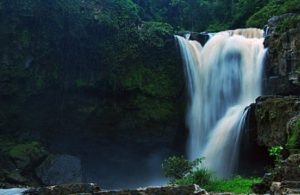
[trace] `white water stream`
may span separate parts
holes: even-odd
[[[24,191],[29,190],[25,188],[12,188],[10,189],[0,189],[0,195],[22,195]]]
[[[189,130],[188,153],[190,159],[195,159],[201,157],[205,157],[205,167],[215,172],[218,176],[227,177],[231,175],[236,167],[238,156],[241,131],[243,128],[246,114],[245,109],[248,106],[261,94],[261,83],[263,64],[263,59],[266,51],[263,45],[263,31],[259,29],[240,29],[232,31],[226,31],[214,34],[203,47],[196,41],[192,41],[180,36],[174,36],[179,44],[184,64],[189,96],[189,106],[187,116],[187,123]]]

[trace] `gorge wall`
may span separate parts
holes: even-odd
[[[264,90],[265,94],[284,95],[300,95],[300,83],[299,79],[300,75],[300,34],[299,36],[300,28],[299,24],[296,28],[291,28],[285,27],[282,33],[276,32],[276,26],[280,26],[280,22],[287,20],[292,17],[299,17],[299,15],[289,14],[285,15],[272,17],[269,21],[269,32],[271,32],[267,37],[265,43],[265,47],[269,47],[265,70],[266,77],[264,85]]]

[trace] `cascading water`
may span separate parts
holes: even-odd
[[[240,135],[243,128],[246,113],[245,108],[253,102],[261,94],[261,82],[263,63],[263,59],[265,52],[263,44],[263,31],[259,29],[240,29],[232,31],[226,31],[214,34],[203,47],[198,42],[189,40],[179,36],[174,36],[179,44],[185,68],[188,90],[190,99],[187,117],[187,123],[190,131],[188,144],[188,153],[190,159],[195,159],[201,157],[205,157],[205,166],[214,172],[219,176],[224,177],[230,176],[236,166],[239,149]]]

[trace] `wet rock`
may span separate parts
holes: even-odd
[[[277,195],[294,194],[300,194],[300,181],[284,181],[280,182],[273,182],[270,188],[272,194]]]
[[[95,194],[95,193],[100,191],[100,187],[98,185],[91,183],[77,183],[73,184],[67,184],[54,186],[44,187],[33,189],[28,190],[24,192],[24,195],[58,195],[77,194]]]
[[[29,181],[28,180],[20,174],[21,173],[16,170],[14,171],[13,171],[8,174],[7,173],[6,180],[7,181],[11,183],[20,184],[24,184]]]
[[[279,145],[285,145],[287,141],[287,124],[291,118],[298,115],[300,111],[300,98],[295,96],[285,96],[287,97],[279,96],[262,96],[256,99],[256,103],[251,105],[250,113],[253,117],[251,123],[253,123],[250,128],[251,128],[252,134],[255,134],[252,139],[254,139],[260,146],[264,146],[271,147]]]
[[[185,37],[191,40],[195,40],[199,42],[203,47],[207,41],[208,41],[210,37],[210,33],[204,32],[178,32],[177,34],[181,36]]]
[[[300,181],[299,180],[297,181],[282,181],[282,186],[286,188],[299,188],[300,190]]]
[[[82,179],[81,160],[78,158],[73,156],[67,155],[50,155],[36,170],[36,174],[41,181],[46,185],[55,185],[69,183],[79,183],[83,180]]]
[[[276,165],[276,166],[272,172],[272,174],[268,174],[268,176],[263,178],[262,182],[253,186],[252,185],[252,190],[256,193],[262,194],[268,192],[270,188],[270,190],[272,194],[288,194],[293,191],[294,192],[300,189],[300,154],[291,154],[287,159]]]
[[[281,166],[280,170],[283,180],[298,181],[300,181],[300,154],[295,154],[291,155],[284,161],[282,166]]]
[[[254,193],[263,194],[268,193],[266,192],[270,191],[270,187],[272,183],[273,177],[274,176],[270,173],[266,173],[263,177],[261,182],[253,185],[251,188]]]
[[[283,194],[283,188],[281,184],[281,182],[272,182],[272,184],[270,188],[270,189],[272,193],[272,194],[276,195],[280,195]]]

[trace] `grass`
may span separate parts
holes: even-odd
[[[261,182],[261,179],[259,178],[244,178],[240,176],[237,176],[231,179],[223,180],[217,179],[212,181],[208,184],[202,187],[207,190],[205,191],[212,192],[230,192],[239,194],[250,193],[251,191],[251,187],[253,184]]]
[[[187,185],[196,184],[203,188],[209,192],[229,192],[237,194],[244,194],[251,193],[252,189],[251,190],[252,185],[261,182],[261,178],[245,178],[240,176],[236,176],[232,178],[228,179],[220,179],[214,178],[212,172],[202,167],[202,168],[198,166],[201,165],[203,158],[198,159],[194,161],[187,160],[182,157],[172,156],[163,161],[162,168],[165,176],[170,178],[170,184],[183,185]]]

